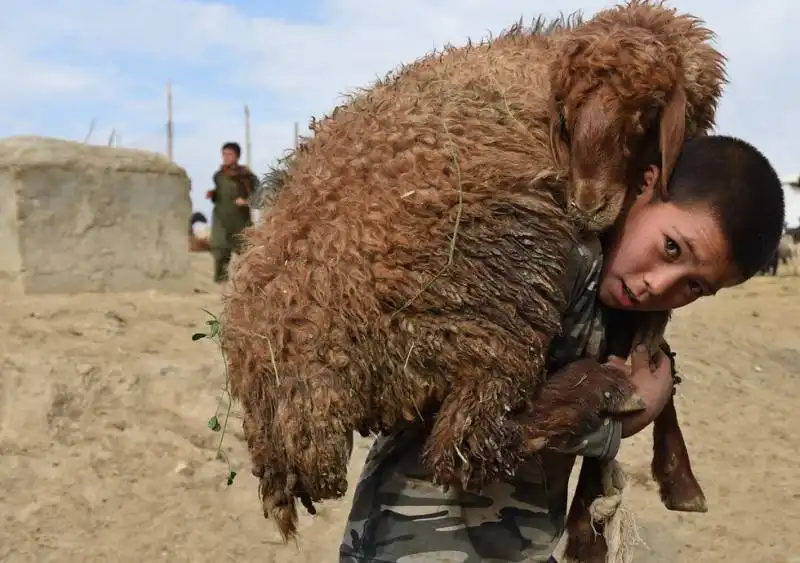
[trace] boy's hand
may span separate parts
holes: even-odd
[[[235,204],[240,207],[247,207],[249,204],[247,200],[242,198],[236,198],[235,200]]]
[[[631,354],[630,378],[636,392],[644,400],[645,406],[644,411],[619,416],[618,418],[622,424],[622,437],[629,437],[639,432],[649,425],[660,414],[672,395],[673,389],[673,382],[670,358],[660,349],[654,361],[656,369],[651,368],[651,359],[645,347],[639,347]],[[617,363],[621,361],[619,358],[611,357],[608,363]]]

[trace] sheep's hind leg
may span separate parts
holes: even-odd
[[[577,485],[567,517],[567,541],[564,557],[564,563],[605,563],[608,551],[608,547],[604,535],[604,522],[593,522],[591,511],[591,505],[597,499],[603,496],[602,473],[603,461],[593,458],[584,458],[582,464]]]
[[[268,432],[264,430],[248,440],[254,464],[253,473],[259,480],[259,491],[265,517],[274,521],[285,541],[296,535],[298,518],[296,503],[298,499],[311,515],[317,513],[313,503],[341,498],[347,491],[347,468],[352,442],[352,429],[348,431],[346,427],[347,422],[329,411],[301,408],[299,400],[295,403],[285,403],[278,408]],[[302,400],[307,399],[309,395],[298,395]]]
[[[484,373],[458,382],[445,397],[425,446],[423,461],[432,472],[434,482],[443,486],[458,485],[467,490],[478,490],[485,484],[512,474],[522,459],[520,424],[510,416],[524,394],[507,379],[493,379],[491,374]]]
[[[254,416],[249,408],[245,407],[243,430],[253,464],[251,472],[259,480],[258,493],[262,503],[264,517],[274,522],[284,542],[296,535],[298,518],[295,502],[295,494],[288,485],[290,484],[287,474],[276,469],[286,465],[285,460],[281,462],[278,458],[279,453],[273,449],[276,445],[275,441],[270,438],[266,428],[267,422],[259,417]]]

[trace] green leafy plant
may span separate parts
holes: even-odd
[[[219,319],[207,310],[202,310],[212,318],[206,321],[207,332],[199,332],[192,335],[192,341],[198,341],[206,339],[216,343],[222,355],[224,368],[224,381],[214,415],[208,420],[207,425],[210,430],[220,434],[216,453],[216,457],[220,457],[227,463],[228,469],[226,484],[229,486],[233,484],[237,474],[233,469],[229,459],[223,449],[223,442],[231,413],[233,399],[230,392],[229,377],[226,358],[221,342],[222,328]],[[220,414],[224,409],[224,418],[220,423]],[[223,403],[227,404],[223,410]]]

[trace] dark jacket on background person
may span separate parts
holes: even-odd
[[[241,236],[244,229],[252,225],[250,206],[240,206],[235,203],[238,198],[248,200],[255,190],[258,184],[258,179],[248,167],[239,165],[221,167],[213,176],[214,188],[208,195],[209,199],[214,203],[212,218],[210,242],[215,262],[214,280],[218,282],[225,281],[227,277],[227,270],[233,253],[240,253],[242,242]]]

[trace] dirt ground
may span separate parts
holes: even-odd
[[[224,446],[240,475],[233,486],[225,487],[226,463],[215,458],[216,435],[207,428],[223,378],[219,354],[210,341],[191,342],[190,335],[204,323],[202,308],[218,311],[218,297],[209,281],[211,265],[207,255],[194,256],[198,287],[194,295],[135,294],[1,298],[0,457],[0,562],[229,562],[246,563],[335,561],[349,500],[323,505],[317,517],[303,517],[301,538],[297,544],[282,545],[268,521],[263,520],[237,419]],[[684,380],[678,395],[678,408],[698,478],[706,490],[711,512],[699,515],[672,514],[662,507],[649,474],[649,436],[638,436],[624,443],[621,458],[632,483],[632,503],[648,549],[641,549],[637,562],[800,562],[800,277],[758,278],[676,315],[670,334]],[[355,478],[369,444],[360,440],[351,472]]]

